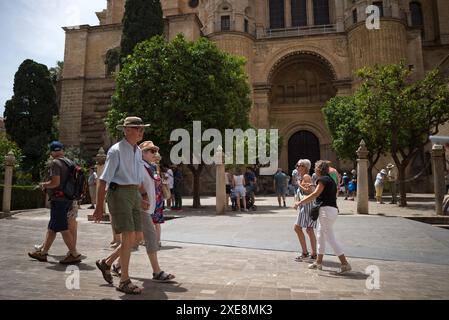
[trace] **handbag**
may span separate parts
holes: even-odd
[[[167,200],[171,198],[171,196],[172,196],[169,188],[168,185],[164,184],[162,186],[163,196],[165,200]]]
[[[319,215],[319,211],[322,204],[322,202],[320,201],[314,201],[311,208],[310,212],[310,216],[313,221],[316,221],[318,219]]]

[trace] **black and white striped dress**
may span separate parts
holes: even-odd
[[[312,202],[305,204],[298,207],[298,214],[296,224],[302,228],[316,228],[317,222],[318,221],[313,221],[310,216],[310,211],[312,207],[313,202]],[[299,187],[296,195],[297,199],[301,199],[305,196],[301,194],[301,190]]]

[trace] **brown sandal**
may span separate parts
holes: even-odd
[[[96,265],[98,268],[102,273],[104,280],[109,284],[113,284],[113,278],[111,274],[111,267],[108,265],[107,265],[105,260],[97,260],[96,263]]]
[[[142,289],[132,283],[130,279],[120,283],[118,287],[116,287],[116,290],[122,292],[126,294],[131,294],[136,295],[141,294],[142,290]]]

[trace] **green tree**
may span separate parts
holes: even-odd
[[[389,146],[389,150],[399,172],[399,179],[401,199],[400,206],[407,206],[405,176],[406,169],[416,155],[429,141],[429,136],[439,133],[439,126],[449,121],[449,93],[447,85],[448,79],[443,78],[437,70],[427,73],[424,79],[411,83],[409,70],[403,62],[398,64],[371,67],[362,69],[357,72],[363,83],[356,93],[356,103],[360,109],[360,129],[363,135],[370,136],[375,136],[386,133],[385,143]]]
[[[0,177],[3,178],[4,170],[4,159],[7,154],[11,151],[12,151],[16,159],[15,170],[19,170],[22,160],[22,153],[20,147],[14,142],[8,139],[5,133],[1,132],[0,133]]]
[[[14,94],[11,100],[7,101],[5,107],[5,125],[8,136],[21,148],[24,157],[23,162],[23,168],[32,173],[32,177],[37,182],[40,178],[39,168],[41,162],[45,160],[45,152],[52,134],[53,118],[58,112],[55,90],[47,67],[28,59],[23,62],[15,75],[14,86]]]
[[[369,165],[368,169],[369,191],[370,197],[374,197],[374,190],[372,170],[378,161],[381,155],[385,154],[388,146],[385,142],[386,136],[384,130],[370,132],[370,134],[363,133],[360,129],[360,108],[356,105],[354,96],[338,96],[329,100],[323,110],[324,117],[332,139],[332,147],[339,158],[349,160],[355,162],[357,157],[356,152],[362,139],[365,141],[369,153],[368,157]]]
[[[137,44],[154,36],[163,34],[164,28],[163,14],[161,5],[159,0],[127,0],[125,6],[125,12],[123,20],[123,32],[121,44],[121,53],[122,57],[127,57],[128,55],[132,54],[133,50]]]
[[[173,129],[186,129],[193,138],[192,121],[201,121],[202,129],[216,128],[224,135],[225,129],[240,128],[244,130],[250,126],[248,116],[251,105],[246,73],[243,69],[245,63],[244,59],[222,52],[209,40],[202,38],[195,42],[189,42],[180,34],[172,41],[167,43],[162,36],[155,37],[138,45],[135,49],[134,54],[127,59],[122,70],[118,75],[116,91],[112,100],[112,106],[106,120],[110,133],[117,136],[116,124],[127,115],[138,115],[152,124],[145,136],[156,142],[161,148],[161,155],[167,158],[173,145],[169,140]],[[204,163],[198,165],[188,164],[194,178],[194,207],[200,207],[199,179]]]

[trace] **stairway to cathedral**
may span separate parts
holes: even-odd
[[[92,157],[96,155],[100,147],[107,149],[112,143],[112,141],[105,129],[105,125],[104,120],[110,107],[111,99],[115,89],[115,81],[111,78],[87,80],[86,83],[84,101],[84,105],[82,117],[80,141],[85,154]]]

